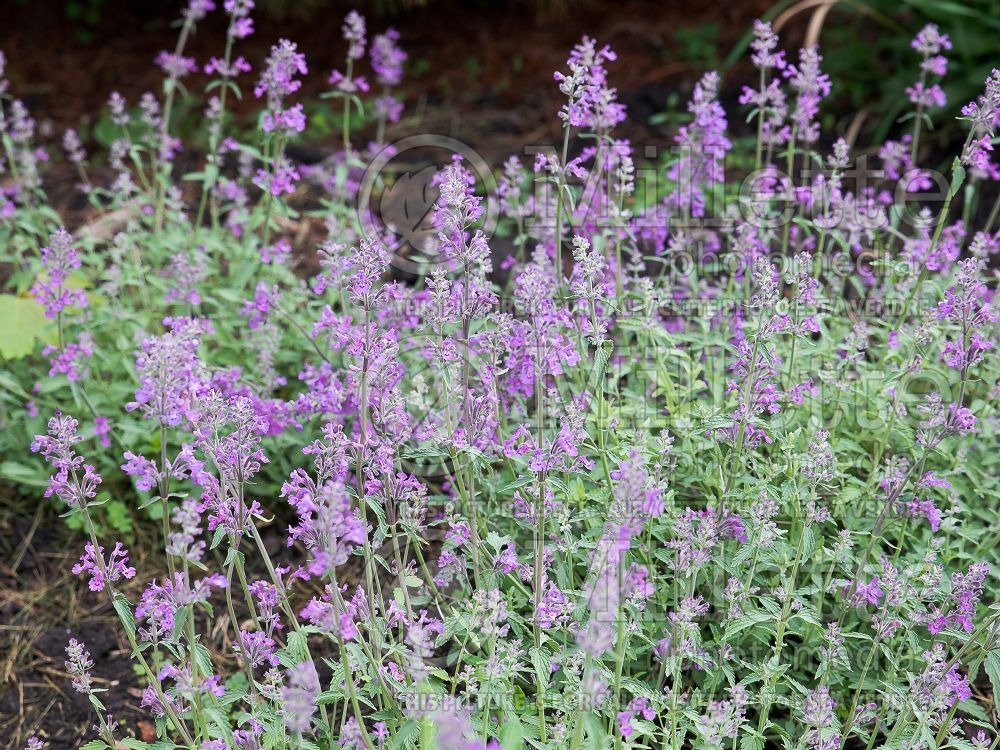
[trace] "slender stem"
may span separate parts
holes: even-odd
[[[535,649],[540,651],[542,640],[541,626],[538,614],[541,610],[543,591],[545,558],[544,553],[546,533],[545,502],[546,479],[544,470],[537,473],[537,494],[535,506],[533,585],[534,602],[533,635]],[[545,386],[540,343],[536,335],[535,369],[536,427],[537,433],[536,444],[540,450],[544,450],[545,406]],[[537,705],[541,740],[545,743],[546,733],[545,700],[545,682],[540,680],[537,695]]]
[[[738,471],[747,425],[747,418],[740,420],[734,445],[731,469],[728,474],[723,494],[720,500],[720,515],[724,512],[726,499],[734,484]],[[754,390],[757,378],[757,360],[759,351],[760,337],[759,332],[755,337],[749,365],[750,369],[748,373],[744,402],[748,402],[754,398]]]
[[[373,750],[374,746],[368,732],[360,707],[354,684],[354,677],[350,662],[350,658],[342,635],[338,627],[336,637],[340,652],[342,665],[344,669],[345,683],[346,687],[357,724],[361,730],[365,744],[369,750]],[[339,619],[339,613],[343,606],[336,578],[333,577],[332,587],[334,595],[333,600],[335,611],[335,616]]]
[[[160,497],[162,530],[164,548],[170,544],[170,526],[169,491],[169,477],[167,451],[167,436],[166,427],[161,423],[160,430],[160,475],[158,479],[158,489]],[[173,581],[175,573],[175,567],[172,556],[168,554],[166,560],[171,581]]]
[[[927,256],[932,256],[937,247],[946,224],[953,198],[957,190],[955,186],[955,167],[953,166],[951,179],[944,203],[940,212]],[[910,305],[917,296],[922,285],[929,275],[925,266],[921,271],[916,282],[905,300],[903,309],[895,327],[897,330],[906,319]],[[972,140],[975,129],[973,128],[969,132],[962,150],[963,154]],[[955,165],[960,164],[956,158]]]
[[[987,221],[985,225],[985,230],[987,234],[991,234],[997,219],[1000,214],[1000,193],[995,200]]]
[[[105,589],[108,594],[112,607],[120,621],[131,648],[133,654],[139,662],[146,676],[147,681],[154,690],[160,703],[164,708],[174,726],[180,733],[185,743],[192,744],[193,740],[186,726],[181,720],[165,695],[159,680],[143,655],[132,630],[132,625],[125,622],[115,603],[115,591],[102,554],[101,554],[95,528],[89,512],[89,508],[84,501],[80,506],[99,570],[105,582]],[[74,470],[73,477],[75,482],[79,484]]]
[[[910,160],[911,165],[916,166],[917,162],[917,157],[920,139],[924,107],[923,96],[920,96],[915,114]],[[927,73],[925,68],[921,65],[921,72],[918,90],[923,91],[926,85]],[[924,61],[926,62],[928,56],[925,52]]]
[[[555,266],[557,290],[561,290],[563,282],[562,265],[562,231],[563,197],[565,186],[565,173],[570,135],[570,126],[568,120],[564,125],[564,133],[560,163],[560,171],[557,184],[555,241]]]
[[[840,745],[840,750],[844,750],[848,738],[854,728],[855,720],[855,714],[860,696],[864,686],[864,682],[870,668],[879,645],[879,641],[877,638],[871,642],[869,654],[864,665],[856,688],[853,695],[851,705],[846,718],[846,727],[842,734]],[[883,607],[883,615],[885,608]]]
[[[368,398],[369,376],[369,353],[371,346],[371,310],[365,305],[365,345],[360,376],[359,437],[361,448],[356,466],[356,489],[365,531],[363,550],[365,561],[364,570],[366,595],[368,602],[370,616],[374,622],[378,612],[376,605],[375,594],[374,557],[368,532],[368,512],[363,470],[361,460],[367,448],[368,438],[369,407]],[[373,646],[381,658],[381,638],[377,627],[371,630]]]
[[[620,708],[620,702],[621,686],[627,640],[625,632],[625,611],[620,600],[616,613],[616,656],[614,689],[613,694],[611,726],[619,722],[618,715]],[[618,582],[619,590],[624,590],[624,565],[619,561],[618,570]],[[616,738],[615,743],[617,748],[621,749],[622,736],[619,725],[619,731],[615,733]]]
[[[155,232],[159,232],[163,228],[164,212],[164,206],[166,195],[166,183],[169,177],[170,162],[157,155],[155,159],[156,170],[159,174],[156,186]],[[178,80],[176,74],[171,74],[166,83],[166,95],[162,117],[159,147],[163,149],[169,136],[170,122],[173,104],[178,84]],[[178,57],[182,54],[195,23],[189,16],[184,22],[174,52],[174,56]]]
[[[188,642],[191,678],[194,685],[200,686],[201,676],[197,661],[197,641],[195,627],[195,610],[192,604],[185,623],[186,635]],[[201,738],[208,737],[207,725],[201,701],[202,697],[201,691],[197,689],[193,691],[191,702],[193,713],[200,729]],[[184,560],[184,573],[185,587],[190,588],[190,579],[187,561]]]
[[[346,92],[343,99],[342,133],[343,139],[343,147],[345,155],[349,154],[351,148],[350,137],[350,116],[351,98]],[[349,82],[353,74],[353,59],[348,57],[346,65],[346,73],[345,80]]]
[[[671,722],[670,738],[671,748],[674,750],[680,750],[681,744],[679,744],[677,739],[678,717],[678,707],[680,679],[679,658],[673,655],[672,659],[671,676],[670,722]]]
[[[297,633],[301,633],[301,627],[296,616],[289,603],[287,592],[273,565],[256,525],[250,524],[250,530],[270,578],[278,593],[279,603],[290,625]],[[320,711],[324,724],[329,724],[325,705],[320,705]],[[306,638],[303,638],[303,644],[308,660],[313,660]]]
[[[400,581],[400,585],[402,589],[408,622],[415,621],[406,578],[406,573],[400,551],[398,542],[399,534],[394,531],[391,535],[392,539],[392,546],[394,559]]]
[[[217,125],[211,132],[206,165],[216,167],[210,171],[206,168],[206,173],[202,188],[196,220],[194,226],[194,242],[197,242],[208,200],[218,176],[218,150],[223,124],[228,90],[230,81],[228,75],[234,38],[231,33],[227,33],[226,45],[224,55],[224,70],[219,97],[219,108]]]
[[[787,623],[790,617],[794,591],[804,548],[806,526],[800,532],[796,547],[794,564],[785,590],[782,611],[777,627],[775,639],[774,655],[772,661],[775,666],[779,665],[784,643],[785,632]],[[775,678],[772,673],[768,678],[765,685],[760,714],[757,727],[757,733],[762,736],[768,721],[770,709],[773,704],[770,694],[770,690],[774,685]]]
[[[760,170],[761,166],[764,118],[765,110],[763,105],[757,113],[758,124],[755,153],[755,171]],[[761,67],[760,72],[760,86],[761,102],[765,101],[766,81],[766,68]]]
[[[789,201],[794,203],[795,199],[794,180],[793,174],[795,150],[797,134],[797,128],[793,127],[788,147],[788,151],[786,161],[786,175],[789,185]],[[783,228],[782,250],[781,255],[783,257],[787,255],[790,236],[791,220],[785,220]]]
[[[583,717],[585,713],[583,706],[583,690],[581,690],[574,723],[574,734],[570,746],[570,750],[578,750],[583,738]],[[589,678],[591,667],[591,657],[588,652],[585,657],[584,667],[581,679],[581,684],[585,686]]]
[[[935,739],[935,748],[941,747],[951,727],[953,718],[959,706],[958,700],[951,707],[940,727]],[[970,664],[968,671],[969,683],[974,681],[982,663],[986,656],[987,650],[983,648],[977,656]]]

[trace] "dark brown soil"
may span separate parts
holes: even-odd
[[[141,696],[126,643],[122,642],[107,600],[90,592],[70,573],[83,540],[72,539],[47,501],[31,518],[20,514],[24,506],[17,502],[17,510],[0,505],[0,709],[0,746],[21,749],[29,737],[36,734],[50,743],[52,750],[76,748],[88,735],[95,718],[87,698],[73,691],[65,671],[65,647],[71,637],[86,643],[94,660],[95,687],[104,691],[99,695],[124,730],[141,737],[143,713],[138,708]]]
[[[771,3],[767,0],[696,4],[663,0],[633,0],[621,3],[579,0],[557,3],[482,3],[480,7],[454,0],[434,0],[421,7],[386,17],[368,14],[369,33],[397,26],[415,71],[404,84],[409,117],[420,117],[427,132],[447,132],[503,156],[526,143],[550,143],[560,127],[555,115],[561,100],[551,72],[564,68],[568,50],[586,33],[614,47],[619,56],[611,75],[630,111],[630,122],[622,129],[622,137],[665,136],[667,130],[648,124],[649,116],[662,111],[670,93],[687,93],[696,76],[729,50]],[[104,110],[109,93],[117,90],[133,103],[144,91],[160,92],[160,72],[152,62],[158,51],[174,47],[179,3],[159,1],[103,3],[101,21],[82,42],[78,27],[67,20],[64,2],[25,2],[5,2],[0,9],[0,48],[6,53],[12,94],[24,99],[40,122],[50,122],[55,136]],[[300,94],[307,100],[324,91],[330,70],[344,63],[340,26],[348,3],[330,3],[307,19],[257,20],[257,34],[239,43],[238,51],[258,70],[271,44],[283,37],[295,41],[307,57],[310,70]],[[216,11],[201,23],[187,51],[201,63],[221,54],[225,31],[224,15]],[[198,74],[184,80],[191,92],[199,93],[208,79]],[[695,48],[707,50],[693,61],[691,39],[704,36],[714,41]],[[250,95],[242,103],[245,113],[257,104]]]
[[[117,618],[104,595],[89,591],[85,583],[71,573],[86,540],[66,529],[50,504],[37,505],[34,517],[27,517],[23,501],[0,501],[0,740],[0,747],[20,750],[33,734],[49,743],[50,750],[74,750],[93,736],[96,717],[87,697],[74,692],[65,668],[65,647],[72,637],[84,643],[91,654],[98,697],[119,724],[118,738],[133,736],[147,741],[155,739],[154,720],[140,706],[145,679],[138,673]],[[127,540],[132,565],[138,570],[136,578],[125,583],[124,591],[134,603],[151,578],[161,577],[164,564],[158,549],[160,542],[140,529],[138,538]],[[203,642],[213,653],[213,660],[226,675],[237,669],[229,635],[234,632],[220,596],[209,622],[199,613],[199,631],[206,634]],[[276,531],[281,521],[261,531],[269,555],[276,565],[296,564],[298,551],[288,549]],[[352,561],[340,572],[343,581],[352,585],[359,581],[360,570]],[[267,577],[262,565],[251,554],[247,559],[249,579]],[[238,597],[234,601],[241,623],[248,616]],[[299,592],[303,603],[319,590],[304,589]],[[215,568],[223,567],[220,557]]]

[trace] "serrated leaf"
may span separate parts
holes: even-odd
[[[232,729],[226,715],[218,708],[214,706],[204,706],[203,711],[210,725],[214,725],[215,729],[227,740],[230,745],[234,743]]]
[[[240,688],[228,691],[221,696],[218,700],[219,704],[224,707],[229,706],[242,700],[247,695],[247,688]]]
[[[399,750],[404,747],[413,744],[417,737],[420,729],[419,723],[413,719],[407,719],[395,734],[388,746],[388,750]]]
[[[596,350],[595,360],[590,379],[589,387],[592,392],[599,388],[603,388],[607,367],[611,357],[611,342],[605,342],[605,345]]]
[[[340,701],[344,696],[344,692],[339,690],[328,690],[320,693],[317,701],[319,705],[329,705]]]
[[[532,647],[529,651],[531,661],[535,671],[536,677],[540,685],[547,685],[551,674],[550,663],[550,658],[546,650]]]
[[[201,673],[206,675],[210,675],[214,673],[211,657],[207,649],[199,643],[195,648],[195,657],[197,666]]]
[[[295,665],[306,660],[307,648],[306,635],[299,631],[294,631],[289,634],[287,641],[287,650],[290,656],[295,660]]]
[[[114,607],[122,624],[130,635],[134,638],[136,630],[136,625],[133,613],[129,601],[121,594],[119,593],[114,596]]]
[[[741,740],[740,745],[741,750],[763,750],[764,744],[762,738],[761,738],[755,734],[748,733],[744,733]]]
[[[728,640],[734,635],[748,628],[761,623],[773,620],[773,615],[768,612],[756,612],[743,615],[727,625],[723,640]]]
[[[451,677],[448,672],[443,669],[439,668],[431,668],[428,673],[445,682],[451,681]]]

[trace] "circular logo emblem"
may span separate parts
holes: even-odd
[[[363,174],[359,185],[357,206],[359,222],[365,235],[381,241],[391,254],[393,267],[419,276],[445,260],[437,250],[437,231],[431,223],[432,210],[439,197],[435,177],[457,154],[476,179],[477,191],[485,196],[483,204],[484,212],[479,228],[489,240],[495,230],[499,215],[498,203],[493,199],[497,186],[493,172],[480,154],[466,144],[454,138],[437,134],[417,134],[386,145],[373,158]]]

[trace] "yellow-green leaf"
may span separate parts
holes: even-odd
[[[6,294],[0,296],[0,356],[6,359],[17,359],[31,354],[35,347],[36,341],[41,341],[52,323],[44,316],[44,309],[38,301],[31,297]]]

